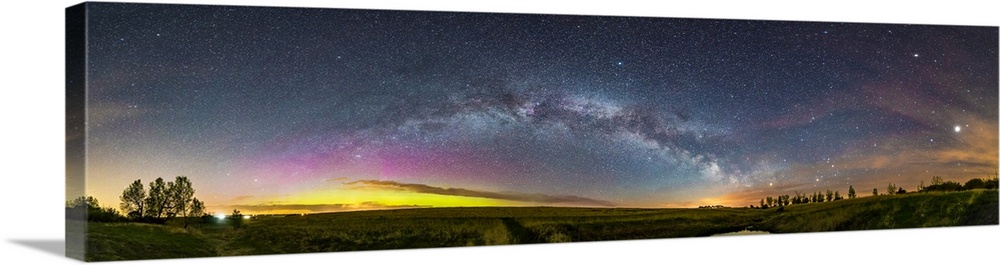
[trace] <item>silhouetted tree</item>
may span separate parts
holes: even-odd
[[[123,212],[126,213],[127,217],[133,220],[137,220],[143,217],[146,193],[140,179],[138,179],[133,182],[125,189],[120,197],[121,202],[120,207]]]
[[[878,191],[877,188],[873,188],[873,196],[877,196],[878,195]]]
[[[900,187],[900,189],[899,187],[895,193],[896,194],[906,194],[907,192],[906,190]]]
[[[971,179],[965,183],[964,188],[965,190],[978,189],[982,189],[986,187],[986,182],[982,179],[976,178],[972,178],[974,179]]]
[[[188,224],[187,220],[191,217],[199,218],[204,215],[205,215],[204,210],[204,206],[203,202],[202,202],[196,198],[192,198],[191,206],[184,219],[184,227],[186,228]]]
[[[186,176],[177,176],[175,181],[167,183],[167,188],[166,192],[168,201],[166,208],[167,217],[174,217],[180,215],[187,218],[193,196],[194,190],[191,183]]]
[[[894,184],[890,183],[891,184],[888,184],[887,188],[886,192],[887,190],[888,195],[895,195],[897,190],[897,188]]]
[[[238,209],[234,209],[233,213],[227,217],[229,219],[230,223],[234,228],[235,229],[239,229],[241,226],[244,218],[240,211]]]
[[[90,196],[82,196],[66,202],[66,209],[67,219],[78,220],[84,220],[94,222],[116,222],[123,221],[124,218],[120,215],[118,211],[111,207],[101,208],[97,199]]]
[[[939,176],[933,176],[931,181],[931,185],[939,185],[944,183],[944,181],[943,177]]]
[[[830,189],[826,190],[826,201],[833,201],[834,197],[834,193],[830,190],[828,190]]]
[[[834,194],[834,200],[842,200],[843,198],[839,193],[839,191],[835,191]]]
[[[91,196],[81,196],[71,201],[67,202],[66,207],[69,208],[100,208],[99,203],[97,199]]]
[[[166,185],[162,178],[158,178],[150,183],[147,197],[145,202],[146,212],[146,216],[153,217],[158,219],[162,217],[165,210],[168,206],[168,197],[166,189]]]
[[[964,189],[962,184],[952,181],[945,181],[935,185],[931,185],[924,188],[923,191],[933,192],[936,191],[960,191]]]
[[[995,174],[993,177],[985,181],[984,186],[984,188],[989,189],[998,189],[998,178],[1000,178],[1000,174]]]
[[[852,185],[851,187],[850,185],[848,193],[848,197],[849,199],[853,199],[857,197],[857,195],[855,190]]]

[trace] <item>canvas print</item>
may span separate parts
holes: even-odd
[[[998,27],[565,15],[113,3],[85,3],[66,9],[67,143],[67,256],[88,261],[123,260],[618,240],[981,225],[998,225]]]

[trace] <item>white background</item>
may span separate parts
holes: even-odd
[[[376,264],[406,263],[411,264],[596,264],[697,263],[800,264],[902,264],[996,262],[1000,226],[893,230],[715,238],[674,239],[511,246],[287,255],[128,262],[128,264],[349,264],[353,263]],[[64,8],[77,3],[73,1],[40,1],[19,0],[6,2],[0,9],[0,68],[0,197],[0,254],[0,264],[63,264],[76,262],[62,257],[64,186],[64,105],[63,22]],[[998,26],[1000,19],[990,1],[903,1],[888,4],[870,0],[810,1],[688,1],[684,4],[657,4],[628,0],[598,1],[437,1],[292,1],[230,0],[224,1],[193,0],[189,1],[158,1],[162,3],[202,3],[248,5],[505,12],[619,15],[638,15],[643,16],[905,23]]]

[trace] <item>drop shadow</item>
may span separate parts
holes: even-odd
[[[11,239],[10,242],[14,243],[38,250],[51,254],[56,255],[61,257],[65,255],[65,246],[66,242],[62,239]]]

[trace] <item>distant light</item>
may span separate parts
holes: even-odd
[[[960,132],[961,130],[961,126],[955,126],[954,128],[955,132]]]
[[[249,215],[245,215],[244,214],[243,219],[249,219],[252,217]]]
[[[224,214],[215,214],[214,217],[218,219],[225,219],[226,217],[226,215]]]

